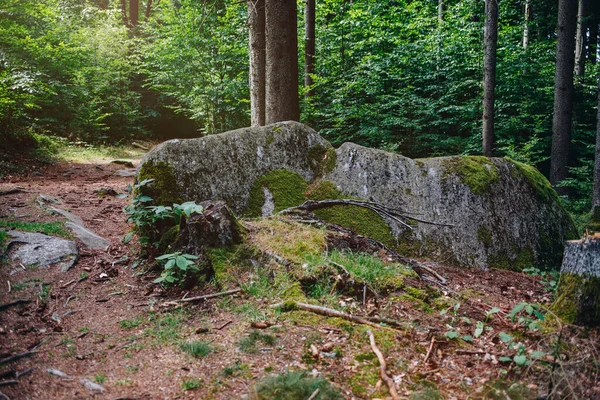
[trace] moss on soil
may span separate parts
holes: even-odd
[[[480,195],[486,194],[489,190],[491,185],[497,182],[499,177],[498,171],[495,165],[491,162],[489,158],[481,156],[458,156],[447,159],[442,163],[445,168],[444,179],[451,175],[456,175],[462,183],[468,186],[472,193]]]
[[[265,197],[263,187],[266,187],[272,194],[275,207],[273,212],[278,212],[286,208],[299,205],[304,202],[304,193],[307,188],[307,183],[299,174],[283,169],[279,169],[270,172],[257,179],[253,185],[250,192],[249,204],[245,214],[250,217],[257,217],[262,215],[262,208],[265,202]]]
[[[551,308],[554,313],[569,323],[591,326],[600,326],[600,278],[591,276],[583,276],[571,274],[561,274],[559,284],[555,296],[555,300]]]
[[[141,165],[136,181],[141,182],[147,179],[155,179],[150,183],[145,185],[139,189],[139,193],[134,193],[134,195],[142,194],[151,197],[154,201],[154,205],[171,205],[174,203],[181,203],[182,199],[180,195],[181,191],[176,179],[175,173],[172,166],[162,161],[157,162],[151,161],[147,161]]]

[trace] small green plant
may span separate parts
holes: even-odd
[[[203,382],[199,379],[195,378],[184,378],[182,381],[182,387],[184,391],[193,390],[199,388],[202,383]]]
[[[257,351],[256,344],[257,342],[261,342],[265,345],[269,346],[273,346],[276,341],[275,337],[267,334],[263,334],[255,330],[248,335],[244,338],[240,340],[239,345],[240,350],[247,353],[253,353]]]
[[[172,312],[160,314],[151,313],[148,319],[152,326],[143,332],[154,339],[157,343],[161,344],[177,342],[180,338],[180,327],[187,317],[185,310],[177,310]]]
[[[547,353],[539,351],[533,351],[528,354],[526,348],[524,344],[520,342],[516,342],[512,336],[504,332],[500,332],[498,336],[509,348],[515,351],[515,355],[511,358],[506,356],[504,357],[499,357],[499,361],[504,362],[513,362],[519,366],[528,365],[531,363],[531,359],[538,359],[547,355]]]
[[[249,371],[249,367],[248,365],[243,363],[239,360],[237,360],[232,364],[226,367],[222,370],[222,375],[226,377],[231,376],[239,376],[243,374],[245,372]]]
[[[180,349],[196,358],[202,358],[206,356],[214,350],[209,343],[201,341],[193,341],[191,342],[185,342],[180,344]]]
[[[538,305],[523,302],[519,302],[511,311],[509,317],[513,323],[517,320],[517,323],[520,325],[528,328],[531,332],[540,328],[539,321],[544,321],[545,317]]]
[[[130,374],[135,374],[139,372],[139,366],[127,366],[126,368],[126,372]]]
[[[102,374],[96,374],[93,380],[94,380],[95,383],[101,384],[105,383],[107,379],[106,375]]]
[[[119,380],[115,382],[115,385],[120,386],[127,386],[131,384],[132,382],[133,381],[129,378],[124,378],[126,379]]]
[[[310,397],[319,389],[318,394],[312,399],[317,400],[340,400],[344,398],[335,387],[334,387],[326,380],[322,378],[315,378],[309,377],[304,371],[298,371],[294,372],[288,372],[278,375],[265,378],[252,388],[249,394],[249,400],[304,400]]]
[[[540,281],[544,288],[552,293],[554,293],[557,287],[560,274],[560,272],[555,270],[553,271],[543,271],[538,268],[532,267],[530,268],[523,269],[523,272],[533,277],[540,276]]]
[[[187,254],[183,254],[180,252],[165,254],[155,259],[161,262],[164,262],[163,271],[160,277],[154,280],[155,283],[162,283],[166,285],[181,284],[186,280],[186,278],[196,272],[199,272],[199,268],[195,265],[194,260],[198,260],[198,256]]]
[[[121,328],[126,329],[132,329],[137,327],[143,322],[142,318],[138,317],[133,320],[124,319],[119,322]]]

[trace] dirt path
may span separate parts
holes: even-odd
[[[37,353],[0,367],[1,381],[13,379],[16,373],[18,383],[0,387],[0,391],[11,399],[74,399],[241,398],[261,376],[290,369],[302,369],[327,378],[340,388],[347,398],[369,398],[386,395],[385,386],[378,385],[377,365],[362,327],[300,312],[276,315],[264,300],[241,294],[177,308],[164,308],[159,305],[169,293],[160,293],[149,284],[152,278],[139,274],[140,268],[133,268],[136,244],[123,245],[120,241],[129,228],[122,210],[129,200],[108,196],[101,197],[94,191],[102,186],[122,194],[134,178],[115,175],[122,165],[60,164],[41,169],[41,175],[5,180],[0,185],[0,189],[21,188],[21,192],[0,196],[0,218],[27,221],[50,221],[58,218],[44,213],[33,201],[40,192],[63,200],[63,206],[81,217],[89,228],[111,241],[108,250],[88,250],[80,246],[81,258],[74,268],[64,274],[51,269],[22,268],[14,264],[0,265],[0,305],[20,298],[33,301],[0,312],[0,359],[30,351]],[[522,328],[505,317],[517,302],[546,303],[551,297],[537,279],[507,271],[471,271],[439,266],[439,271],[449,278],[448,291],[469,294],[470,298],[447,313],[422,309],[423,305],[401,296],[382,299],[378,306],[409,326],[401,332],[385,330],[375,332],[403,399],[422,392],[422,399],[434,399],[438,392],[446,399],[483,398],[493,382],[518,379],[533,392],[542,391],[546,381],[537,372],[547,371],[547,366],[535,364],[524,370],[498,360],[502,355],[515,355],[497,338],[500,330],[518,334],[528,350],[542,348],[546,339],[540,334],[524,335]],[[472,335],[476,322],[484,320],[489,327],[476,342],[455,341],[444,336],[450,321]],[[574,349],[584,348],[598,337],[594,330],[581,339],[578,333],[564,331]],[[589,399],[599,394],[597,375],[577,376],[588,387]],[[199,341],[207,347],[194,357],[181,350],[180,343]],[[315,358],[310,355],[310,344],[336,351]],[[251,322],[268,320],[275,325],[263,330],[252,329]],[[104,391],[92,390],[84,385],[85,380],[102,385]],[[486,311],[498,307],[499,315],[486,320]],[[437,338],[435,348],[424,362],[432,337]],[[252,336],[255,341],[245,348],[241,340]],[[170,292],[170,298],[180,297],[184,293]],[[197,288],[190,296],[203,292]],[[56,369],[68,377],[57,376]],[[431,387],[439,388],[427,395]],[[217,291],[214,287],[202,290]]]

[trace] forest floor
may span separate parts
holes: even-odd
[[[163,398],[228,399],[244,397],[261,378],[288,370],[305,370],[309,375],[325,377],[348,399],[388,398],[387,386],[380,381],[378,363],[365,332],[370,328],[387,362],[387,371],[403,399],[465,399],[470,398],[533,399],[553,393],[554,398],[600,398],[600,342],[598,332],[560,324],[546,312],[545,322],[538,319],[534,310],[542,313],[553,297],[542,279],[522,273],[497,270],[484,271],[463,269],[430,263],[449,281],[446,286],[431,285],[407,271],[400,285],[385,289],[385,295],[363,297],[349,293],[326,291],[327,305],[357,315],[381,315],[399,322],[398,326],[371,327],[301,311],[279,312],[269,306],[287,296],[253,284],[262,276],[253,269],[259,264],[274,271],[267,286],[275,286],[281,279],[274,261],[263,257],[245,267],[240,266],[219,284],[212,283],[186,293],[178,289],[164,290],[151,282],[157,274],[145,273],[144,267],[135,265],[138,244],[122,244],[122,238],[131,228],[122,209],[130,199],[99,195],[94,190],[102,186],[123,194],[134,178],[115,175],[122,166],[106,163],[63,163],[48,165],[26,175],[0,179],[0,189],[20,188],[18,192],[0,196],[0,218],[5,221],[36,222],[61,220],[40,210],[34,199],[41,193],[59,198],[68,209],[83,219],[87,227],[111,241],[108,250],[89,250],[80,245],[80,259],[72,269],[62,274],[57,268],[21,268],[18,263],[6,262],[0,265],[0,305],[22,298],[31,302],[0,311],[0,360],[25,352],[34,352],[16,361],[0,364],[0,392],[10,399],[154,399]],[[248,221],[249,241],[260,246],[259,234],[273,235],[281,220]],[[241,287],[243,292],[199,302],[174,304],[172,300]],[[84,379],[102,385],[105,391],[95,391],[84,386]],[[282,223],[296,229],[312,229],[290,221]],[[196,343],[197,351],[186,351],[185,343]],[[515,306],[521,303],[523,309],[510,318]],[[384,266],[391,262],[385,254],[380,254]],[[291,266],[304,269],[305,264]]]

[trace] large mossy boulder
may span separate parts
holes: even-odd
[[[328,155],[335,158],[335,152],[330,144],[309,127],[296,122],[283,122],[263,127],[244,128],[216,135],[184,140],[169,140],[152,149],[144,158],[138,170],[137,182],[152,178],[154,181],[141,189],[145,194],[153,198],[156,204],[167,205],[184,201],[223,200],[237,213],[241,213],[248,208],[251,189],[256,180],[275,170],[286,170],[298,175],[305,181],[311,181],[326,172]]]
[[[534,168],[511,160],[479,157],[450,157],[414,160],[399,155],[346,143],[336,150],[310,128],[295,122],[285,122],[263,127],[247,128],[196,139],[168,141],[158,146],[147,155],[139,168],[137,180],[155,179],[142,190],[158,204],[166,205],[184,201],[223,200],[238,214],[256,216],[268,214],[310,199],[318,200],[350,197],[378,202],[390,207],[402,209],[419,219],[440,224],[435,225],[412,222],[412,230],[388,223],[372,211],[356,207],[335,207],[317,212],[320,217],[345,226],[384,243],[407,255],[426,257],[455,264],[480,268],[497,267],[517,270],[531,266],[560,266],[564,241],[576,234],[571,219],[558,202],[557,196],[546,179]]]
[[[406,253],[416,256],[424,256],[461,265],[483,268],[494,267],[516,270],[531,266],[560,266],[565,240],[577,235],[569,214],[559,204],[558,197],[545,177],[533,167],[507,159],[458,156],[415,160],[391,153],[346,143],[337,150],[337,163],[335,169],[322,178],[332,182],[343,193],[404,210],[419,219],[453,227],[419,223],[414,225],[412,230],[397,228],[394,233],[401,239],[399,246]]]

